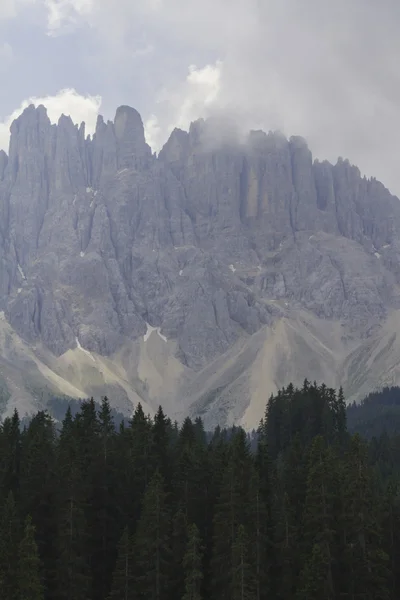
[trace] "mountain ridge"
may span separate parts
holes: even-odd
[[[254,131],[239,139],[223,122],[198,120],[187,131],[174,130],[157,157],[146,143],[142,119],[135,109],[119,106],[113,122],[99,116],[93,137],[63,115],[55,126],[50,123],[45,108],[29,106],[11,126],[10,154],[0,153],[0,223],[0,374],[9,379],[6,412],[17,405],[28,411],[38,408],[38,392],[30,392],[24,380],[73,396],[108,393],[118,409],[127,412],[140,400],[151,413],[160,402],[177,417],[202,413],[208,426],[244,423],[250,427],[256,425],[267,396],[292,380],[296,384],[308,376],[336,387],[340,376],[351,400],[383,385],[395,385],[400,379],[396,348],[400,291],[400,202],[380,182],[364,177],[345,159],[334,164],[314,161],[304,138]]]

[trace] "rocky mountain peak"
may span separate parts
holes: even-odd
[[[37,389],[44,385],[68,395],[81,396],[108,393],[126,411],[140,400],[150,411],[162,401],[172,413],[202,415],[208,424],[240,422],[257,426],[267,395],[279,386],[308,377],[336,385],[339,377],[352,398],[377,382],[398,383],[400,368],[392,359],[400,300],[400,202],[379,182],[360,177],[359,169],[340,159],[337,164],[314,161],[305,139],[252,130],[246,137],[225,119],[198,120],[186,132],[176,128],[157,157],[151,155],[139,113],[126,105],[118,108],[113,122],[99,116],[93,137],[86,136],[84,123],[77,127],[67,115],[52,126],[43,107],[29,107],[11,126],[10,157],[0,151],[0,373],[7,373],[11,399],[35,404],[38,394],[25,388]]]
[[[38,145],[46,135],[46,133],[51,124],[47,114],[46,108],[42,105],[36,107],[32,104],[25,108],[21,115],[12,122],[10,129],[11,135],[10,144],[15,143],[19,140],[23,145],[29,149]]]
[[[30,104],[23,112],[12,124],[10,128],[9,167],[9,176],[13,182],[20,176],[24,177],[24,172],[31,172],[33,178],[35,173],[37,173],[38,164],[44,161],[45,156],[51,155],[51,124],[46,110],[42,105],[37,108]]]
[[[151,157],[151,150],[145,141],[144,129],[141,117],[135,109],[127,106],[121,106],[117,109],[114,121],[114,127],[117,149],[117,169],[134,168],[138,169],[146,167]]]
[[[189,133],[177,128],[175,128],[172,132],[159,154],[160,160],[167,163],[182,162],[188,154],[190,145]]]

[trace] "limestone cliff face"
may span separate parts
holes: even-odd
[[[133,108],[122,106],[111,123],[99,117],[94,137],[86,137],[84,123],[79,128],[63,115],[56,126],[51,124],[43,107],[30,107],[12,124],[9,156],[0,151],[0,307],[6,323],[25,344],[62,359],[70,350],[81,349],[113,362],[129,344],[140,344],[151,326],[167,339],[170,359],[175,361],[187,391],[196,376],[265,329],[273,328],[280,319],[294,319],[305,311],[313,318],[342,323],[342,339],[360,343],[378,330],[399,304],[400,258],[400,202],[379,182],[362,178],[357,168],[340,159],[336,165],[314,161],[304,139],[295,136],[288,140],[278,133],[251,132],[245,140],[214,139],[212,123],[199,120],[187,132],[175,130],[157,158],[145,142],[142,118]],[[151,389],[153,375],[140,375],[140,360],[132,349],[136,381]],[[236,421],[242,417],[250,396],[242,391],[245,400],[237,399]],[[236,401],[232,390],[229,412]],[[162,399],[162,389],[153,401]]]

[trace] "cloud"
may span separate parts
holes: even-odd
[[[157,102],[159,116],[152,114],[145,122],[146,141],[156,151],[160,150],[167,137],[175,127],[187,130],[191,122],[201,117],[207,117],[208,107],[212,110],[220,92],[220,81],[222,62],[217,60],[214,65],[207,65],[202,68],[198,68],[194,65],[189,66],[189,72],[184,82],[173,89],[164,88],[160,93]]]
[[[76,26],[84,19],[92,14],[94,5],[94,0],[43,0],[45,6],[47,10],[47,23],[49,35],[55,35],[61,31],[67,31]]]
[[[299,134],[306,137],[315,155],[335,161],[338,156],[347,156],[368,175],[375,175],[400,194],[400,178],[398,174],[398,141],[396,133],[400,128],[400,79],[397,62],[400,51],[400,39],[396,31],[400,16],[400,5],[393,0],[385,0],[379,5],[372,0],[338,0],[334,3],[323,0],[267,0],[263,3],[250,0],[217,1],[203,0],[189,5],[179,0],[172,0],[153,11],[152,20],[162,19],[169,34],[168,44],[184,47],[190,42],[198,53],[212,51],[218,60],[218,88],[211,101],[203,86],[191,85],[188,80],[169,90],[172,102],[158,102],[155,113],[161,130],[158,138],[164,137],[174,121],[178,123],[187,120],[187,116],[224,112],[235,116],[239,122],[249,128],[280,129],[287,135]],[[171,3],[176,6],[171,12]]]
[[[48,31],[52,36],[82,29],[81,47],[90,51],[92,56],[88,76],[104,82],[104,104],[129,102],[142,111],[148,139],[158,148],[174,125],[186,126],[188,120],[215,112],[232,115],[245,128],[281,129],[286,135],[300,134],[307,138],[315,155],[335,161],[339,155],[348,157],[369,175],[376,175],[400,195],[400,177],[398,173],[397,131],[400,127],[400,77],[397,63],[400,47],[397,25],[400,20],[400,3],[396,0],[335,0],[231,0],[94,0],[36,0],[37,4],[46,9]],[[21,9],[33,0],[1,0],[0,16]],[[85,52],[76,59],[86,60]]]
[[[3,20],[15,18],[21,10],[25,8],[30,5],[34,5],[38,0],[1,0],[0,5],[0,20],[5,19]]]
[[[66,31],[70,31],[77,26],[92,14],[94,0],[1,0],[0,5],[0,19],[12,19],[18,17],[28,6],[35,6],[45,11],[47,22],[48,35],[55,35]]]
[[[8,42],[4,42],[3,44],[0,44],[0,73],[6,70],[13,59],[14,55],[12,47]]]
[[[64,89],[54,96],[40,97],[32,97],[23,101],[19,107],[10,115],[0,122],[0,149],[8,150],[11,123],[22,113],[25,108],[32,104],[36,106],[43,105],[47,108],[48,115],[52,123],[56,123],[62,114],[69,115],[75,123],[80,124],[83,120],[86,124],[86,132],[90,134],[94,132],[97,118],[102,100],[100,96],[83,96],[79,94],[73,89]]]

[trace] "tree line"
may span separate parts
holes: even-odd
[[[400,437],[383,432],[369,441],[348,431],[344,392],[304,382],[302,389],[289,385],[270,398],[253,447],[244,429],[221,430],[218,426],[211,435],[205,432],[201,419],[187,419],[178,427],[161,410],[151,419],[138,404],[131,419],[116,426],[108,398],[104,398],[99,409],[93,400],[83,401],[76,412],[68,408],[61,424],[57,424],[48,413],[40,411],[23,428],[17,412],[0,425],[0,592],[1,600],[269,600],[393,600],[400,597]]]
[[[358,404],[354,402],[347,406],[347,419],[349,432],[358,432],[367,438],[378,437],[384,431],[392,435],[400,434],[400,389],[397,385],[393,387],[386,387],[379,391],[371,393]]]

